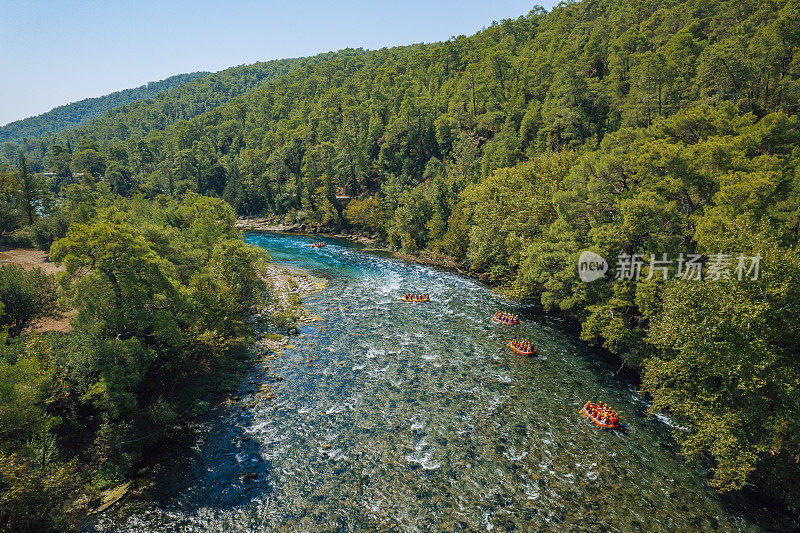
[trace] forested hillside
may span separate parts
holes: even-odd
[[[43,114],[12,122],[0,128],[0,142],[17,142],[27,138],[36,138],[49,134],[53,134],[80,125],[93,119],[108,111],[132,102],[156,97],[160,93],[176,88],[192,80],[206,76],[209,72],[195,72],[188,74],[175,75],[160,81],[148,83],[139,87],[120,91],[96,98],[89,98],[73,103],[57,107]]]
[[[675,434],[688,458],[711,461],[715,487],[736,491],[752,481],[800,510],[796,487],[800,479],[800,359],[800,273],[797,249],[800,226],[800,53],[800,4],[795,0],[668,0],[587,0],[497,23],[475,35],[436,44],[326,55],[210,111],[143,136],[123,120],[118,132],[111,115],[62,136],[78,149],[76,153],[42,142],[40,153],[27,146],[27,152],[59,175],[50,185],[55,192],[79,171],[100,177],[120,194],[200,193],[225,198],[240,215],[268,215],[318,228],[348,228],[366,231],[407,252],[429,251],[448,255],[473,271],[485,273],[502,290],[581,320],[583,338],[603,346],[643,374],[643,387],[656,409],[667,413],[682,429]],[[595,283],[582,283],[576,273],[580,252],[586,248],[612,261],[620,255],[644,257],[641,279],[609,276]],[[705,257],[704,277],[689,280],[674,263],[654,276],[650,258],[696,254]],[[738,256],[761,257],[760,277],[735,275]],[[730,262],[727,276],[710,276],[710,257]],[[336,198],[344,193],[355,198],[346,207]]]
[[[284,59],[233,67],[189,81],[169,91],[113,108],[84,125],[62,131],[58,134],[27,138],[16,144],[6,143],[0,153],[0,161],[12,163],[19,148],[30,157],[34,169],[38,170],[48,155],[53,156],[52,145],[57,144],[66,148],[69,153],[71,147],[88,138],[106,145],[113,142],[143,136],[165,128],[178,121],[189,119],[224,104],[234,97],[257,87],[270,80],[276,79],[304,64],[311,63],[324,57],[324,55],[313,58]]]

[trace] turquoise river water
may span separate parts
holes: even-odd
[[[293,345],[263,373],[255,371],[241,385],[242,404],[222,405],[201,419],[188,443],[176,443],[175,457],[149,490],[127,498],[87,526],[88,531],[522,531],[791,531],[799,525],[751,495],[722,496],[707,485],[708,473],[679,456],[668,419],[646,416],[646,403],[598,352],[582,344],[568,323],[503,299],[467,277],[374,254],[331,239],[323,249],[310,248],[313,237],[249,233],[247,240],[267,249],[276,263],[303,268],[330,281],[328,288],[306,300],[305,307],[326,320],[303,326]],[[591,399],[604,401],[627,414],[627,430],[612,432],[599,429],[578,415],[581,405]],[[535,342],[540,358],[519,357],[506,347],[507,340],[517,333]],[[516,329],[490,322],[492,312],[501,308],[521,314],[524,323]],[[275,399],[256,398],[259,380],[274,374],[284,379],[272,383]],[[407,305],[398,299],[403,292],[429,292],[432,303]]]

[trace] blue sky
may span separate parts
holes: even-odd
[[[455,35],[474,33],[494,21],[526,14],[538,2],[517,0],[491,0],[311,1],[307,0],[269,1],[176,1],[160,0],[94,1],[50,0],[28,1],[0,0],[0,125],[43,112],[60,105],[133,87],[177,74],[201,70],[213,71],[261,60],[303,56],[350,47],[376,48],[421,42],[441,41]],[[556,2],[539,0],[538,4],[550,9]]]

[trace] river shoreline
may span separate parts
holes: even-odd
[[[580,529],[617,525],[624,530],[641,529],[642,515],[662,530],[768,531],[788,520],[768,502],[747,503],[754,495],[720,496],[708,489],[704,469],[686,465],[675,453],[670,427],[646,415],[647,405],[635,394],[636,388],[614,376],[615,367],[598,361],[596,353],[561,328],[562,321],[530,316],[517,331],[541,344],[542,360],[520,359],[503,348],[509,330],[487,323],[485,311],[501,301],[484,287],[448,273],[423,268],[334,246],[322,254],[308,246],[309,239],[254,233],[248,241],[271,250],[278,270],[265,275],[280,282],[286,302],[317,286],[309,279],[293,284],[280,261],[287,261],[290,274],[308,272],[331,281],[330,289],[304,299],[303,308],[324,318],[324,322],[303,325],[300,334],[279,341],[272,324],[267,335],[275,346],[253,346],[250,366],[239,388],[205,417],[191,420],[186,432],[160,444],[162,470],[146,473],[155,482],[147,490],[134,485],[127,496],[95,520],[95,531],[133,532],[170,529],[333,530],[345,522],[370,531],[385,526],[403,530],[419,529],[425,523],[443,530],[472,529],[493,526]],[[601,398],[628,414],[630,430],[613,435],[581,422],[575,411],[586,398]],[[393,303],[405,283],[442,296],[427,308]],[[503,497],[487,503],[475,493],[476,483]],[[576,490],[592,492],[601,509],[575,498]],[[365,496],[381,505],[364,507]],[[463,511],[453,511],[453,502],[461,502]],[[594,452],[603,448],[615,451],[610,455]],[[426,490],[414,490],[423,478]]]
[[[247,408],[242,399],[251,387],[253,377],[264,378],[270,362],[283,356],[283,350],[292,346],[292,338],[299,335],[299,324],[325,321],[321,316],[306,311],[302,306],[304,298],[322,290],[327,286],[327,281],[312,275],[303,269],[267,263],[260,277],[267,285],[269,292],[264,302],[253,309],[248,320],[256,326],[253,338],[247,345],[243,370],[234,373],[241,377],[235,389],[214,392],[209,413],[226,406],[242,404],[242,409]],[[205,413],[200,415],[184,415],[153,444],[148,453],[143,454],[132,475],[127,476],[116,485],[92,497],[83,494],[74,504],[76,515],[72,522],[81,530],[91,526],[96,517],[114,508],[118,504],[129,498],[146,498],[149,492],[157,489],[159,475],[169,468],[176,459],[189,451],[195,442],[200,420],[210,414]],[[259,397],[268,400],[275,398],[270,386],[266,383],[259,391]],[[282,378],[272,375],[267,381],[277,381]]]
[[[236,224],[237,229],[254,233],[269,233],[287,235],[312,236],[321,236],[363,246],[362,251],[370,253],[384,254],[389,257],[408,263],[432,267],[446,271],[457,273],[480,282],[494,291],[500,286],[490,280],[490,274],[486,272],[478,272],[467,269],[452,257],[427,250],[415,253],[407,253],[393,249],[373,238],[362,234],[334,233],[309,231],[309,228],[296,224],[291,225],[275,224],[265,219],[252,219],[238,218]],[[626,365],[614,354],[600,346],[595,346],[599,353],[603,354],[600,359],[605,363],[618,367],[614,374],[629,380],[637,386],[641,386],[641,374],[639,369]],[[556,317],[565,320],[564,329],[576,337],[580,337],[581,327],[580,321],[574,316],[557,310],[545,311],[537,300],[532,303],[544,316]]]
[[[415,253],[408,253],[396,250],[380,242],[376,239],[360,233],[331,233],[323,231],[314,231],[310,228],[298,224],[286,225],[281,223],[275,224],[265,219],[253,219],[239,218],[236,222],[236,228],[243,231],[284,234],[292,235],[319,236],[327,237],[365,246],[364,251],[389,254],[390,256],[402,261],[453,271],[477,280],[492,287],[497,286],[490,281],[489,274],[470,270],[450,256],[443,254],[426,250]]]

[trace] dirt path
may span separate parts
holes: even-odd
[[[47,252],[31,248],[14,248],[6,246],[0,246],[0,266],[11,264],[20,266],[28,270],[38,267],[48,274],[54,274],[64,270],[64,266],[60,267],[49,261]]]

